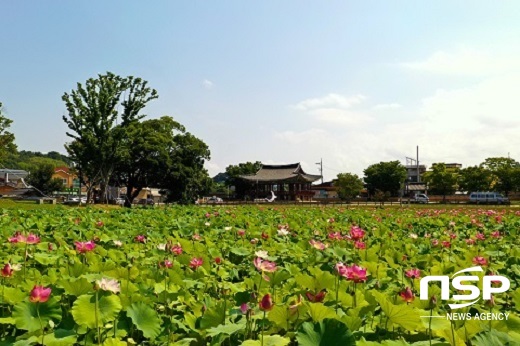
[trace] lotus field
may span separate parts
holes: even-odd
[[[520,250],[519,246],[520,214],[513,209],[488,210],[472,208],[446,209],[410,208],[364,209],[323,207],[266,207],[173,207],[145,209],[58,208],[45,210],[2,209],[0,219],[0,281],[0,345],[328,345],[514,345],[520,343]],[[473,267],[473,271],[456,275],[469,275],[466,290],[432,281],[421,299],[421,277],[447,275],[451,281],[456,272]],[[484,278],[497,274],[509,279],[510,288],[485,298]],[[487,280],[495,292],[500,291],[501,281]],[[458,309],[452,304],[470,303]],[[463,300],[469,294],[479,298]]]

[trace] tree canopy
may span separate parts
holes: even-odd
[[[8,131],[13,121],[4,116],[3,111],[2,103],[0,101],[0,162],[3,162],[7,156],[11,153],[16,151],[16,146],[14,142],[15,138],[14,134]]]
[[[158,97],[157,91],[148,87],[146,81],[131,76],[124,78],[109,72],[104,75],[98,75],[97,79],[89,78],[84,85],[78,83],[77,88],[69,93],[64,93],[62,98],[69,114],[62,116],[70,131],[66,133],[73,141],[65,145],[71,159],[78,167],[80,177],[90,190],[95,185],[100,184],[103,198],[105,189],[113,174],[121,153],[123,140],[125,135],[124,129],[134,122],[138,121],[144,117],[140,112],[148,102]]]
[[[407,174],[406,169],[399,161],[390,161],[388,162],[381,162],[370,166],[364,170],[364,181],[370,194],[374,195],[377,189],[378,190],[384,193],[388,193],[394,196],[398,195]]]
[[[349,200],[354,198],[359,195],[364,186],[362,179],[355,174],[347,173],[341,173],[337,175],[336,181],[335,179],[334,184],[338,189],[338,194],[341,199]]]
[[[477,191],[490,191],[492,184],[492,176],[490,171],[481,166],[469,166],[471,167],[464,168],[459,171],[459,179],[458,184],[460,190],[468,192]]]
[[[458,169],[448,169],[444,163],[437,163],[432,166],[432,170],[424,174],[423,179],[428,183],[429,191],[432,194],[442,195],[445,196],[453,193],[457,190],[458,174]]]
[[[210,153],[207,145],[186,131],[185,127],[170,117],[164,116],[159,119],[153,119],[140,122],[135,122],[127,127],[120,160],[116,167],[116,175],[118,182],[123,184],[127,187],[126,204],[130,204],[143,188],[151,186],[163,188],[169,200],[175,200],[184,203],[192,202],[200,194],[204,193],[211,185],[211,181],[204,168],[204,161],[210,158]]]

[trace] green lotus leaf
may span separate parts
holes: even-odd
[[[82,295],[93,291],[93,284],[89,282],[86,278],[81,278],[74,280],[64,280],[60,281],[59,285],[64,289],[66,293],[77,297]]]
[[[410,331],[415,330],[421,322],[421,317],[417,310],[407,305],[395,305],[388,301],[387,297],[382,293],[373,290],[372,294],[380,305],[383,311],[388,318],[390,322],[397,324]]]
[[[67,330],[59,329],[51,333],[45,335],[45,346],[67,346],[74,345],[77,340],[76,332],[73,330]]]
[[[319,322],[325,319],[332,319],[337,317],[337,316],[333,308],[325,306],[324,304],[320,303],[308,303],[309,310],[308,311],[309,316],[311,317],[314,322]]]
[[[266,335],[268,336],[264,336],[263,345],[266,346],[285,346],[289,344],[290,343],[290,339],[276,335]],[[262,344],[261,340],[246,340],[240,345],[243,346],[261,346]]]
[[[226,312],[226,308],[224,302],[220,301],[216,305],[212,306],[207,309],[202,317],[200,324],[200,329],[207,329],[212,327],[216,327],[221,324],[222,324],[225,318]]]
[[[76,323],[87,327],[93,329],[102,325],[115,319],[122,307],[119,297],[115,295],[99,295],[98,299],[97,310],[96,309],[96,299],[95,295],[87,294],[79,297],[74,303],[72,309],[72,315]],[[95,320],[97,315],[97,321]]]
[[[35,331],[47,326],[51,320],[56,324],[61,321],[62,315],[62,311],[59,302],[56,298],[50,298],[47,302],[41,303],[21,302],[14,306],[13,317],[15,320],[16,327],[31,332]]]
[[[108,338],[104,340],[103,345],[106,346],[127,346],[127,342],[112,338]]]
[[[132,304],[127,310],[127,316],[131,318],[133,323],[138,329],[142,331],[145,337],[153,339],[160,333],[161,329],[161,320],[158,316],[155,310],[149,306],[141,302]]]
[[[20,290],[12,287],[4,287],[2,288],[3,294],[3,301],[11,305],[14,305],[18,303],[23,301],[27,296],[28,294]]]
[[[241,330],[244,330],[246,325],[245,320],[241,320],[244,322],[242,323],[229,323],[225,325],[222,324],[216,327],[211,328],[207,329],[207,336],[212,337],[214,337],[221,334],[227,335],[231,335]]]
[[[43,253],[37,252],[39,253],[35,253],[34,256],[35,261],[41,264],[46,266],[48,265],[55,264],[58,260],[61,257],[57,255],[52,255],[47,253]]]
[[[316,323],[306,322],[302,324],[298,330],[296,338],[299,346],[343,346],[356,345],[355,339],[348,327],[342,322],[335,319],[325,319]]]

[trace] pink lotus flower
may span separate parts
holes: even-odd
[[[40,237],[32,233],[29,233],[26,239],[27,244],[38,244],[40,241]]]
[[[247,303],[243,303],[240,305],[240,309],[243,314],[246,314],[248,312],[249,308],[248,304]]]
[[[477,240],[481,240],[481,241],[486,239],[485,235],[484,234],[479,232],[479,233],[476,234],[476,238]]]
[[[237,235],[241,237],[245,236],[246,231],[242,229],[241,229],[237,231]]]
[[[366,232],[358,226],[353,226],[350,231],[350,235],[351,239],[355,240],[359,240],[363,238],[364,237]]]
[[[265,311],[269,311],[273,308],[274,304],[273,302],[270,294],[266,294],[261,300],[259,304],[259,306],[260,310]]]
[[[475,240],[472,238],[467,238],[469,239],[465,239],[465,242],[468,244],[466,245],[470,245],[470,246],[475,244]]]
[[[29,301],[34,303],[36,302],[43,303],[47,302],[50,296],[51,292],[51,288],[46,288],[42,286],[34,286],[34,287],[30,293]]]
[[[336,273],[337,271],[338,275],[346,277],[347,271],[347,266],[346,266],[341,262],[340,262],[335,265]]]
[[[254,261],[254,266],[255,264],[256,269],[262,272],[274,272],[277,270],[276,263],[268,261],[269,260],[264,260],[260,257],[256,257]]]
[[[179,244],[177,244],[172,246],[171,251],[172,252],[176,255],[181,255],[183,251],[182,246]]]
[[[328,238],[331,240],[336,240],[338,241],[343,239],[343,238],[340,232],[331,232],[328,234]]]
[[[141,243],[146,243],[146,239],[147,240],[145,235],[137,235],[134,239],[136,242]]]
[[[498,231],[494,231],[491,233],[491,237],[496,238],[501,238],[501,236],[500,231],[496,230]]]
[[[258,238],[254,238],[250,240],[250,243],[254,245],[256,245],[259,241],[259,239]]]
[[[367,271],[366,269],[361,267],[354,264],[351,266],[345,266],[341,264],[343,266],[340,266],[336,265],[336,269],[340,275],[341,275],[350,281],[354,281],[356,283],[365,282],[367,279]]]
[[[488,263],[487,259],[481,256],[477,256],[472,259],[472,263],[476,265],[484,265],[484,266],[488,264]]]
[[[420,270],[416,268],[412,268],[414,269],[410,269],[406,271],[405,270],[405,274],[408,278],[415,279],[419,279],[420,277]]]
[[[406,289],[399,294],[403,300],[407,302],[408,303],[412,303],[415,298],[415,297],[410,287],[406,287]]]
[[[434,247],[438,246],[439,242],[437,239],[432,239],[431,242],[432,246],[434,246]]]
[[[80,253],[86,253],[91,251],[95,248],[96,244],[93,241],[81,242],[76,241],[75,243],[76,251],[78,251]]]
[[[203,259],[201,258],[193,258],[190,262],[189,266],[190,266],[191,269],[195,270],[203,264]]]
[[[330,218],[326,221],[329,223],[334,223],[335,221],[335,219],[334,218]]]
[[[269,235],[265,232],[262,232],[261,236],[263,240],[265,240],[269,239]]]
[[[7,263],[0,272],[1,276],[4,277],[11,277],[14,273],[14,271],[9,263]]]
[[[309,242],[310,245],[316,249],[321,251],[327,248],[328,246],[322,242],[311,239]]]
[[[215,261],[215,264],[220,265],[222,262],[222,258],[220,257],[216,257],[214,261]]]
[[[159,267],[162,268],[169,268],[173,267],[173,262],[167,259],[161,262],[159,262]]]
[[[104,225],[105,224],[101,221],[97,221],[96,224],[97,227],[103,227]]]
[[[357,249],[366,249],[366,244],[364,242],[360,241],[356,241],[354,244],[354,247]]]
[[[19,232],[16,232],[14,236],[8,239],[9,242],[12,243],[26,243],[26,237]]]
[[[306,296],[309,301],[312,302],[316,302],[320,303],[323,302],[327,292],[324,290],[322,290],[316,294],[310,292],[306,292]]]
[[[192,237],[192,239],[198,241],[202,240],[202,237],[198,234],[194,234]]]
[[[442,243],[441,243],[443,247],[448,248],[449,248],[451,247],[451,243],[448,241],[442,241]]]

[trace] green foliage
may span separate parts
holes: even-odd
[[[384,193],[388,193],[391,195],[396,196],[402,188],[401,187],[406,177],[406,168],[398,161],[392,161],[388,162],[381,162],[370,166],[364,170],[364,181],[368,189],[369,193],[373,195],[378,190]]]
[[[509,192],[520,190],[520,163],[511,158],[500,157],[488,158],[480,165],[491,172],[493,179],[493,189],[497,191],[504,192],[507,196]]]
[[[16,146],[14,143],[15,137],[12,133],[8,131],[9,128],[13,121],[4,116],[2,107],[2,103],[0,101],[0,162],[5,160],[6,156],[10,153],[16,151]]]
[[[236,165],[230,165],[226,167],[225,173],[227,177],[225,182],[227,186],[235,186],[235,197],[240,199],[244,198],[245,193],[247,185],[244,181],[239,178],[240,175],[248,175],[255,174],[262,167],[262,163],[259,161],[253,162],[240,163]]]
[[[328,318],[315,323],[307,322],[303,323],[298,331],[297,338],[298,344],[302,346],[347,346],[356,344],[354,337],[345,324],[335,319]]]
[[[61,179],[52,177],[54,173],[54,166],[50,163],[40,163],[32,168],[30,173],[27,178],[27,182],[45,194],[50,194],[54,191],[60,191],[63,187],[63,182]]]
[[[127,315],[132,319],[132,321],[140,331],[142,331],[144,336],[147,338],[153,339],[160,333],[161,329],[161,321],[156,312],[152,308],[141,302],[138,302],[129,307],[127,311]]]
[[[448,169],[444,163],[437,163],[432,166],[432,170],[425,173],[424,176],[424,181],[428,183],[429,189],[430,194],[436,194],[445,196],[453,193],[457,190],[458,174],[458,169]]]
[[[459,180],[458,184],[461,191],[473,192],[474,191],[490,191],[493,180],[491,173],[489,170],[481,166],[472,166],[459,170]]]
[[[17,268],[9,277],[0,277],[0,345],[84,345],[97,344],[208,345],[231,344],[263,345],[345,345],[357,343],[361,345],[430,345],[447,345],[517,343],[520,336],[520,289],[517,283],[520,278],[520,245],[517,234],[520,223],[520,214],[514,209],[446,208],[404,208],[368,209],[336,207],[325,208],[284,206],[261,208],[250,206],[175,206],[153,209],[68,208],[59,206],[52,209],[23,210],[16,208],[3,208],[0,214],[0,237],[9,239],[18,231],[25,235],[32,231],[42,238],[38,245],[28,245],[6,242],[0,249],[0,256]],[[451,322],[444,318],[449,311],[447,302],[441,300],[439,283],[431,282],[428,294],[437,296],[438,302],[430,311],[430,303],[419,299],[419,280],[408,278],[405,273],[412,268],[420,269],[420,276],[451,274],[473,265],[474,256],[483,256],[489,261],[485,269],[510,278],[512,288],[504,294],[495,294],[493,312],[508,312],[508,321],[482,321],[475,319]],[[355,264],[367,270],[367,281],[356,283],[336,273],[336,266],[340,261],[348,266]],[[45,303],[28,303],[28,297],[35,284],[52,288],[51,299]],[[259,255],[275,263],[277,268],[273,273],[262,272],[253,264]],[[367,249],[358,249],[350,238],[353,223],[365,230],[361,240]],[[84,254],[77,251],[74,242],[95,239],[96,247]],[[259,303],[268,292],[274,304],[264,315]],[[487,301],[480,299],[469,311],[490,312]],[[414,294],[408,303],[399,296],[409,286]],[[289,225],[291,236],[277,234],[278,225]],[[485,239],[471,245],[465,241],[481,232]],[[450,242],[450,247],[434,246],[432,240]],[[182,245],[182,254],[171,252],[171,246]],[[203,265],[195,269],[192,261],[202,258]],[[135,241],[137,234],[146,236],[146,243]],[[247,231],[243,237],[236,234],[239,229]]]
[[[338,187],[338,194],[341,199],[349,200],[354,198],[359,195],[364,186],[363,181],[356,174],[346,173],[341,173],[337,175],[336,179],[333,184]]]
[[[80,296],[74,303],[71,312],[74,319],[77,324],[93,329],[103,325],[108,322],[114,321],[114,320],[122,307],[119,297],[114,295],[103,296],[99,296],[96,303],[96,295],[86,294]]]
[[[62,99],[65,103],[68,113],[62,117],[70,131],[66,133],[73,141],[65,145],[65,147],[72,160],[80,167],[80,177],[90,190],[94,185],[101,184],[102,193],[113,175],[115,165],[120,159],[122,143],[126,133],[124,130],[131,124],[146,116],[140,113],[147,103],[158,97],[156,90],[149,88],[146,81],[131,76],[124,78],[109,72],[104,75],[98,75],[97,79],[89,78],[84,85],[77,83],[77,89],[63,95]],[[117,110],[122,107],[121,113]]]

